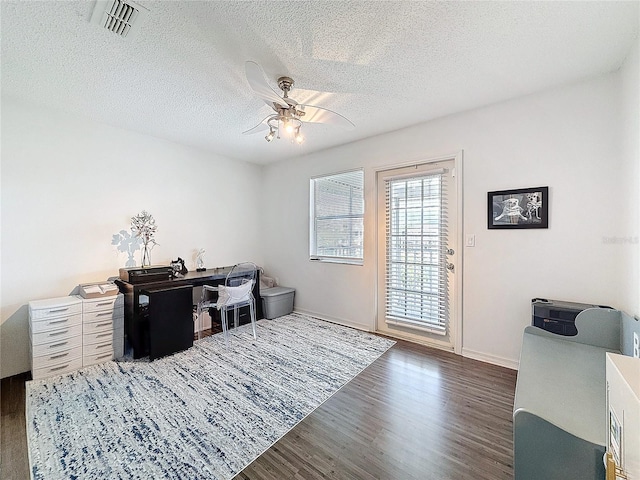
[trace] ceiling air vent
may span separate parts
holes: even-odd
[[[129,37],[133,36],[140,26],[149,10],[129,0],[97,0],[92,16],[91,22],[96,24],[122,37]]]

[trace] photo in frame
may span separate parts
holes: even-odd
[[[515,229],[538,228],[548,228],[549,189],[545,186],[520,189],[516,189],[488,192],[488,229]]]

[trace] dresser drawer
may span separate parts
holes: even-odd
[[[85,355],[83,358],[83,366],[87,366],[102,363],[109,361],[113,359],[113,351],[109,352],[105,352],[91,355]]]
[[[108,310],[106,311],[96,311],[87,313],[86,311],[83,315],[83,321],[85,324],[90,323],[104,321],[105,319],[111,321],[113,317],[113,311]]]
[[[115,295],[114,296],[94,299],[84,299],[82,305],[83,312],[85,316],[94,312],[102,312],[109,311],[114,313],[124,308],[124,295]]]
[[[68,327],[76,325],[81,325],[82,321],[82,313],[56,317],[48,317],[39,319],[36,321],[32,321],[31,328],[32,333],[36,333],[45,332],[58,329],[62,327]]]
[[[82,335],[77,335],[72,337],[63,339],[59,339],[37,345],[33,345],[32,352],[33,357],[41,356],[45,356],[62,352],[78,347],[82,347]]]
[[[82,367],[83,360],[81,356],[77,358],[68,360],[58,364],[32,370],[32,376],[34,380],[67,373],[72,372]]]
[[[32,371],[58,365],[62,363],[82,357],[83,351],[82,343],[78,342],[78,345],[74,348],[68,349],[64,351],[53,352],[43,355],[36,355],[35,350],[32,362]]]
[[[85,344],[83,348],[83,354],[84,356],[97,354],[101,354],[107,352],[113,352],[113,342],[111,337],[103,341],[91,344]]]
[[[84,333],[83,336],[83,343],[85,347],[91,344],[100,343],[104,343],[108,342],[111,343],[113,338],[113,332],[112,328],[102,332]]]
[[[78,324],[49,331],[36,333],[31,332],[31,340],[33,346],[61,341],[77,336],[82,335],[82,324]]]
[[[31,321],[36,322],[42,319],[49,318],[74,315],[82,313],[82,300],[73,296],[44,300],[34,301],[29,302],[29,312]]]
[[[111,318],[101,320],[100,321],[89,323],[84,322],[83,329],[83,333],[84,335],[96,333],[108,332],[113,330],[113,323]]]
[[[112,340],[110,338],[109,340],[89,345],[85,344],[83,351],[83,365],[86,366],[104,362],[113,359],[113,353],[114,353]]]

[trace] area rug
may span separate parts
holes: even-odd
[[[253,339],[249,324],[232,333],[227,349],[221,334],[199,340],[189,350],[151,362],[144,360],[110,362],[86,368],[68,375],[28,382],[26,386],[26,416],[30,466],[32,479],[230,479],[396,342],[303,315],[293,314],[278,319],[257,321],[257,340]]]

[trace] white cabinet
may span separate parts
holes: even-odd
[[[32,360],[32,376],[34,380],[71,372],[85,366],[101,363],[116,358],[122,357],[124,353],[124,297],[120,294],[101,298],[83,299],[78,296],[69,296],[29,302],[30,347]]]
[[[640,359],[612,353],[606,353],[606,370],[607,392],[608,418],[607,452],[611,454],[614,464],[627,475],[619,478],[640,479]],[[607,473],[607,478],[618,478],[612,471]]]
[[[83,365],[86,366],[104,362],[116,358],[122,357],[124,348],[124,295],[120,295],[86,299],[82,299],[83,321],[82,333],[83,341]]]
[[[82,366],[83,343],[82,330],[82,300],[74,295],[56,298],[29,302],[29,310],[30,344],[32,360],[32,372],[33,380],[74,371]]]

